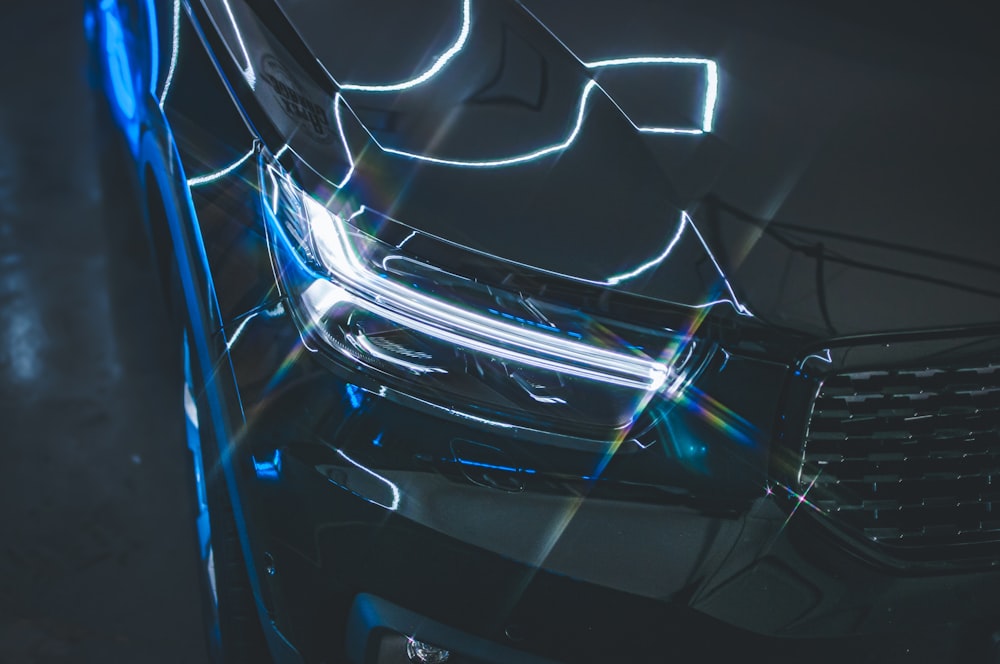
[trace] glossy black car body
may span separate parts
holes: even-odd
[[[452,2],[387,14],[379,3],[345,7],[235,0],[160,3],[100,1],[89,14],[111,108],[135,160],[160,273],[188,331],[190,408],[195,458],[209,460],[199,477],[219,477],[235,518],[227,564],[243,565],[270,657],[280,662],[404,662],[408,637],[449,649],[457,662],[634,662],[748,656],[989,661],[1000,625],[1000,363],[998,267],[990,252],[930,245],[914,220],[909,242],[888,241],[823,216],[805,225],[769,223],[705,188],[663,175],[674,164],[655,150],[688,154],[688,173],[741,128],[738,61],[721,59],[721,92],[711,87],[715,61],[696,56],[581,62],[521,5],[497,2]],[[342,348],[302,313],[300,279],[314,279],[318,264],[287,239],[285,181],[313,196],[383,257],[383,277],[476,311],[449,331],[492,319],[498,341],[483,334],[463,350],[470,387],[431,383],[444,369],[423,364],[437,349],[400,342]],[[677,383],[654,382],[625,418],[585,379],[598,361],[653,363],[666,357]],[[628,104],[632,70],[687,90],[696,102],[648,120]],[[583,348],[614,354],[586,356],[571,380],[550,382],[542,370]],[[507,334],[550,340],[556,350],[535,364]],[[212,548],[218,566],[220,528],[213,518]],[[510,354],[478,365],[495,348]]]

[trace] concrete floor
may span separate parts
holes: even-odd
[[[82,28],[82,3],[41,3],[19,0],[6,4],[0,26],[0,314],[0,450],[2,454],[0,529],[0,664],[126,662],[195,664],[206,661],[186,447],[183,438],[179,339],[167,329],[162,302],[136,217],[138,213],[120,149],[101,128],[101,106],[88,80],[88,55]]]

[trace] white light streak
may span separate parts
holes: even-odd
[[[428,400],[422,399],[413,395],[394,391],[394,393],[427,407],[450,414],[459,418],[503,429],[521,428],[513,424],[506,422],[485,418],[456,409],[440,405]],[[379,392],[379,396],[384,397],[388,397],[388,389],[382,386]]]
[[[242,71],[244,77],[251,89],[255,89],[256,79],[256,75],[243,37],[229,2],[229,0],[223,0],[224,6],[229,18],[236,36],[238,44],[242,53],[245,62],[245,66]]]
[[[272,185],[271,210],[273,214],[277,215],[278,211],[280,190],[279,184],[278,184],[274,169],[268,169],[268,175],[270,178]]]
[[[185,414],[188,421],[195,429],[199,429],[197,406],[192,395],[189,382],[185,381],[184,385],[183,396]]]
[[[719,80],[718,75],[718,66],[715,61],[709,60],[706,63],[706,72],[707,76],[706,87],[706,96],[704,105],[703,124],[702,130],[706,132],[712,132],[714,125],[714,119],[717,105]]]
[[[563,151],[575,141],[580,131],[584,118],[588,100],[593,90],[598,85],[591,79],[584,87],[579,101],[575,123],[568,135],[562,142],[547,146],[528,153],[503,158],[488,160],[458,160],[441,158],[409,152],[384,146],[378,140],[370,131],[366,130],[374,143],[384,152],[411,159],[441,165],[471,168],[496,168],[531,162],[551,154]],[[347,143],[339,110],[335,114],[338,130],[346,147]],[[349,179],[354,170],[353,156],[349,176],[338,186],[343,187]]]
[[[701,128],[693,128],[638,125],[616,104],[628,122],[640,133],[675,135],[700,135],[712,131],[718,92],[718,67],[714,60],[703,58],[658,56],[642,56],[610,59],[591,62],[579,61],[587,68],[592,70],[605,68],[646,65],[700,66],[705,68],[706,88]],[[359,121],[374,143],[384,152],[411,159],[444,166],[475,168],[497,168],[527,163],[566,149],[574,142],[579,133],[588,99],[596,82],[592,78],[584,85],[578,106],[576,121],[566,140],[521,155],[487,160],[458,160],[416,153],[385,146]],[[404,91],[426,83],[439,73],[465,46],[469,36],[471,17],[470,0],[463,0],[462,30],[452,46],[439,56],[430,68],[413,79],[393,84],[341,84],[341,90],[382,93]],[[338,188],[343,188],[352,177],[355,165],[346,137],[340,112],[341,92],[336,92],[334,99],[334,110],[340,138],[352,166]],[[609,99],[613,99],[602,89]]]
[[[405,244],[415,236],[418,233],[414,230],[395,247],[400,250]]]
[[[344,187],[350,180],[355,172],[356,164],[348,142],[344,128],[340,107],[342,99],[341,92],[336,92],[334,98],[334,115],[339,137],[350,167],[341,182],[335,186],[339,189]],[[371,137],[373,141],[375,140],[366,127],[365,130]],[[379,142],[375,141],[376,145]]]
[[[730,282],[697,227],[688,216],[689,225],[698,238],[723,281],[726,289],[731,298],[731,303],[739,314],[747,316],[753,317],[752,312],[744,305],[739,300],[736,295]]]
[[[630,120],[639,133],[660,134],[683,135],[701,135],[707,132],[699,129],[663,127],[647,126],[638,126]]]
[[[566,138],[562,141],[527,153],[501,158],[481,160],[463,160],[446,158],[412,152],[384,145],[364,124],[359,122],[374,144],[383,152],[410,159],[445,166],[472,168],[494,168],[507,167],[531,162],[568,149],[575,141],[580,133],[587,106],[594,88],[598,87],[596,81],[591,79],[584,85],[578,104],[575,121]],[[647,126],[639,126],[622,110],[623,115],[637,132],[654,134],[699,135],[710,131],[714,109],[714,101],[712,109],[706,106],[702,129]],[[340,138],[351,165],[348,173],[337,187],[341,188],[347,184],[353,175],[356,165],[347,140],[340,105],[343,96],[338,92],[334,98],[334,114]]]
[[[613,286],[657,267],[668,258],[680,240],[685,229],[690,227],[704,250],[712,262],[730,297],[713,300],[695,305],[687,305],[696,308],[706,308],[725,303],[732,305],[739,315],[753,317],[752,311],[739,301],[729,281],[704,238],[698,230],[693,220],[686,211],[682,211],[677,231],[661,254],[632,270],[611,277],[604,281],[590,280],[582,280],[592,284]]]
[[[180,0],[174,0],[173,7],[172,49],[168,70],[161,93],[159,103],[160,108],[163,109],[175,72],[179,54],[180,30]]]
[[[446,66],[449,61],[463,49],[468,38],[470,30],[471,15],[470,0],[464,0],[462,14],[462,26],[460,32],[452,46],[441,54],[428,70],[416,77],[409,80],[390,84],[377,84],[373,85],[345,83],[340,86],[342,90],[369,92],[392,92],[401,91],[421,85],[435,76]]]
[[[605,283],[608,285],[615,285],[621,282],[635,277],[649,270],[658,266],[669,256],[680,240],[685,227],[690,220],[686,212],[682,211],[676,232],[662,253],[658,256],[632,270],[610,277]]]
[[[830,364],[833,362],[830,349],[823,349],[822,353],[816,353],[808,355],[800,362],[799,369],[801,370],[810,359],[814,359]]]
[[[590,70],[627,66],[660,65],[699,66],[705,68],[706,87],[703,106],[701,128],[690,128],[655,126],[639,126],[623,111],[625,116],[636,130],[642,133],[684,135],[697,135],[712,132],[718,96],[718,66],[714,60],[703,58],[667,56],[633,56],[588,62],[577,59]],[[342,83],[341,90],[379,93],[403,91],[417,87],[427,82],[440,73],[449,62],[464,49],[469,36],[471,20],[470,0],[464,0],[462,12],[462,27],[454,43],[435,60],[431,67],[421,74],[409,80],[388,84],[368,84]],[[471,165],[464,163],[453,163],[449,159],[432,162],[447,165]]]
[[[591,62],[583,62],[584,66],[591,70],[615,67],[645,65],[666,65],[701,66],[705,68],[706,88],[702,112],[702,128],[640,127],[630,120],[639,132],[650,133],[679,134],[696,135],[713,131],[714,118],[718,96],[718,65],[714,60],[703,58],[655,56],[641,56],[610,59]]]
[[[249,159],[255,152],[256,148],[252,147],[248,152],[239,159],[221,170],[200,176],[189,178],[186,183],[192,187],[202,185],[211,182],[227,175],[239,167]]]
[[[336,449],[337,454],[350,464],[386,484],[389,488],[392,494],[392,500],[391,504],[387,505],[374,500],[367,496],[363,496],[368,500],[387,509],[394,511],[398,509],[400,501],[400,491],[396,484],[365,466],[350,457],[340,449]]]
[[[246,316],[226,343],[226,350],[229,351],[239,338],[250,321],[257,316],[260,312],[254,312]]]

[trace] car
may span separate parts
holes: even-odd
[[[1000,272],[984,215],[962,214],[966,189],[942,175],[943,208],[907,167],[924,157],[974,181],[996,171],[989,159],[958,159],[981,148],[954,134],[928,135],[921,114],[959,107],[966,122],[990,118],[995,102],[972,84],[984,65],[957,48],[931,65],[896,32],[885,49],[808,51],[799,42],[761,39],[771,30],[798,35],[808,10],[783,7],[786,23],[736,10],[731,22],[684,12],[673,34],[694,34],[682,48],[644,51],[641,24],[633,39],[594,19],[599,48],[585,38],[584,9],[494,0],[323,2],[316,0],[93,0],[86,22],[109,112],[134,171],[154,263],[184,351],[184,399],[212,653],[224,662],[474,663],[647,662],[808,657],[819,661],[1000,661]],[[844,32],[844,15],[812,21],[817,35]],[[777,203],[761,204],[775,178],[790,173]],[[864,31],[883,26],[865,9]],[[884,190],[906,195],[863,203]],[[754,29],[740,42],[734,25]]]

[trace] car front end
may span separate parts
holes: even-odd
[[[804,657],[826,661],[986,661],[997,656],[1000,517],[1000,329],[985,306],[971,317],[832,331],[821,295],[819,324],[776,318],[734,275],[735,263],[711,227],[712,205],[678,207],[644,135],[696,141],[712,132],[720,81],[714,60],[668,56],[583,62],[515,3],[442,3],[437,43],[415,47],[412,73],[378,70],[405,57],[376,27],[379,9],[229,0],[120,4],[96,4],[111,107],[137,163],[160,273],[187,334],[190,443],[201,483],[221,480],[232,512],[236,538],[252,605],[271,659],[282,662],[654,662],[673,658]],[[609,93],[618,66],[678,68],[700,94],[687,117],[645,123]],[[219,565],[218,521],[204,519],[201,542],[213,589]],[[440,17],[411,7],[378,27],[390,31]],[[213,590],[217,617],[230,603]]]

